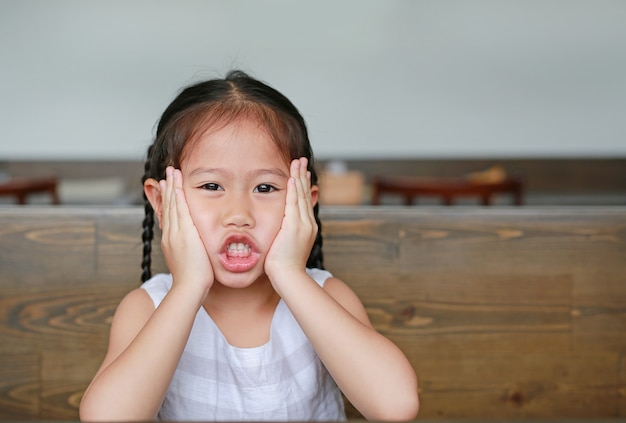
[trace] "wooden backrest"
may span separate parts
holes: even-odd
[[[403,349],[416,369],[420,381],[421,403],[420,418],[588,418],[626,417],[626,208],[488,208],[328,207],[322,211],[326,268],[350,284],[364,302],[375,326]],[[141,252],[140,234],[143,211],[139,208],[0,207],[0,417],[7,419],[76,419],[79,399],[104,356],[110,320],[122,295],[139,285]],[[162,255],[155,253],[155,271],[164,270]]]

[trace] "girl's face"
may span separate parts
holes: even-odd
[[[278,148],[265,131],[254,122],[243,121],[230,124],[222,129],[205,134],[187,153],[181,165],[183,187],[191,215],[205,246],[217,281],[223,285],[231,287],[246,287],[264,275],[265,257],[280,228],[284,214],[289,168]]]

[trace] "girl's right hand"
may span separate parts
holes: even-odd
[[[180,170],[172,167],[166,167],[166,179],[159,181],[162,197],[162,214],[161,218],[162,234],[161,244],[167,265],[172,275],[175,286],[186,285],[201,288],[205,298],[214,281],[214,276],[207,252],[197,229],[192,219],[182,186],[182,174]]]

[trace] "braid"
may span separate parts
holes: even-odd
[[[142,265],[141,281],[144,282],[151,278],[151,257],[154,220],[154,212],[149,202],[146,201],[145,208],[145,216],[143,222],[143,230],[142,234],[143,248],[143,257],[141,267]]]
[[[145,215],[142,224],[143,229],[142,232],[143,254],[141,266],[142,268],[141,279],[142,283],[150,279],[152,275],[151,268],[151,262],[152,242],[154,235],[153,229],[154,225],[154,211],[144,191],[143,197],[144,201],[144,213]],[[149,177],[150,173],[150,161],[154,148],[153,144],[148,150],[147,159],[144,166],[144,174],[142,178],[142,186]]]
[[[314,214],[315,220],[318,226],[318,230],[315,241],[308,259],[307,262],[307,268],[315,268],[324,269],[323,260],[322,243],[323,245],[322,232],[322,225],[321,221],[319,217],[319,203],[314,206]]]

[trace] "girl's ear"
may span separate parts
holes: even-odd
[[[157,180],[153,178],[148,178],[144,183],[144,192],[154,211],[159,223],[159,228],[161,228],[162,206],[162,195],[161,191],[160,186]]]
[[[312,185],[311,188],[311,200],[313,208],[316,204],[317,204],[319,196],[319,187],[316,185]]]

